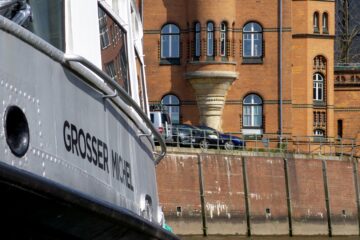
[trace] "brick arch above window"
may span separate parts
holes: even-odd
[[[324,75],[326,75],[327,65],[327,60],[324,56],[320,55],[316,55],[318,56],[314,57],[313,62],[313,71],[316,72],[320,72]]]

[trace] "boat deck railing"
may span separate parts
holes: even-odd
[[[159,139],[158,141],[161,147],[161,152],[155,154],[158,155],[155,159],[155,164],[158,164],[161,159],[165,156],[166,152],[166,146],[160,134],[154,126],[146,114],[139,106],[126,92],[123,88],[106,73],[100,69],[95,65],[88,60],[81,56],[68,54],[64,54],[64,64],[72,62],[77,62],[88,68],[90,70],[97,75],[115,91],[111,94],[104,94],[103,98],[114,98],[118,96],[127,104],[139,115],[146,125],[151,131],[151,135],[149,132],[148,134],[144,133],[138,135],[139,137],[146,136],[151,137],[153,134],[155,139]]]
[[[138,134],[139,138],[144,137],[148,137],[150,141],[153,136],[157,140],[161,147],[160,153],[155,153],[156,156],[154,160],[155,164],[159,163],[166,153],[166,146],[160,135],[148,117],[135,101],[113,80],[104,72],[88,60],[80,56],[70,54],[66,54],[39,37],[22,27],[8,19],[0,15],[0,30],[8,33],[20,39],[64,66],[84,77],[82,80],[89,82],[100,91],[104,94],[103,98],[110,98],[118,108],[123,110],[123,112],[131,118],[136,124],[142,132]],[[151,132],[146,132],[141,126],[145,125]],[[136,112],[139,117],[135,116],[132,112],[132,110]],[[84,66],[80,68],[79,64]],[[140,116],[141,121],[138,120]]]

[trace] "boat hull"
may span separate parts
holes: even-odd
[[[105,83],[99,89],[99,79],[87,69],[79,64],[71,66],[62,60],[63,54],[25,30],[14,31],[2,28],[0,32],[0,111],[2,115],[0,141],[0,160],[2,175],[1,191],[7,196],[1,201],[7,201],[5,205],[9,212],[4,216],[17,222],[26,211],[24,220],[18,223],[35,223],[31,219],[48,219],[51,223],[62,212],[69,213],[68,223],[62,222],[59,227],[60,231],[71,229],[69,223],[80,229],[73,233],[63,232],[76,235],[80,232],[92,234],[92,225],[98,225],[105,235],[106,225],[116,225],[119,229],[116,234],[141,234],[145,239],[157,237],[159,232],[168,239],[174,238],[172,234],[164,232],[159,225],[150,223],[159,221],[157,210],[158,202],[156,185],[155,166],[151,140],[146,134],[131,110],[122,100],[117,97],[117,103],[107,96]],[[17,156],[9,146],[6,122],[9,109],[15,106],[22,111],[27,120],[29,132],[29,145],[24,156]],[[26,195],[26,204],[21,206],[14,200]],[[148,221],[141,217],[149,207],[152,214]],[[151,198],[151,206],[144,209],[144,200]],[[145,224],[152,234],[141,229]],[[129,231],[127,222],[135,222]],[[86,223],[88,217],[95,221]],[[11,175],[4,174],[11,171]],[[100,227],[104,220],[104,227]]]

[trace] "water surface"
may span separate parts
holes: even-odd
[[[237,236],[222,236],[218,235],[220,236],[210,236],[206,237],[200,236],[180,236],[181,239],[186,240],[359,240],[360,238],[359,236],[338,236],[334,237],[320,236],[296,236],[292,237],[284,236],[257,236],[253,237]]]

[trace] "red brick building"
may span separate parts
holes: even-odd
[[[295,136],[304,136],[321,135],[329,137],[336,137],[337,129],[334,113],[335,105],[334,86],[334,69],[335,1],[307,0],[256,0],[252,1],[244,0],[149,0],[144,2],[145,57],[149,99],[152,104],[162,102],[168,105],[174,122],[197,124],[205,124],[220,130],[231,132],[241,132],[245,134],[287,134]]]
[[[360,64],[347,64],[345,65],[336,65],[335,70],[335,121],[337,128],[337,136],[344,138],[353,138],[360,139],[360,123],[359,119],[360,107]]]

